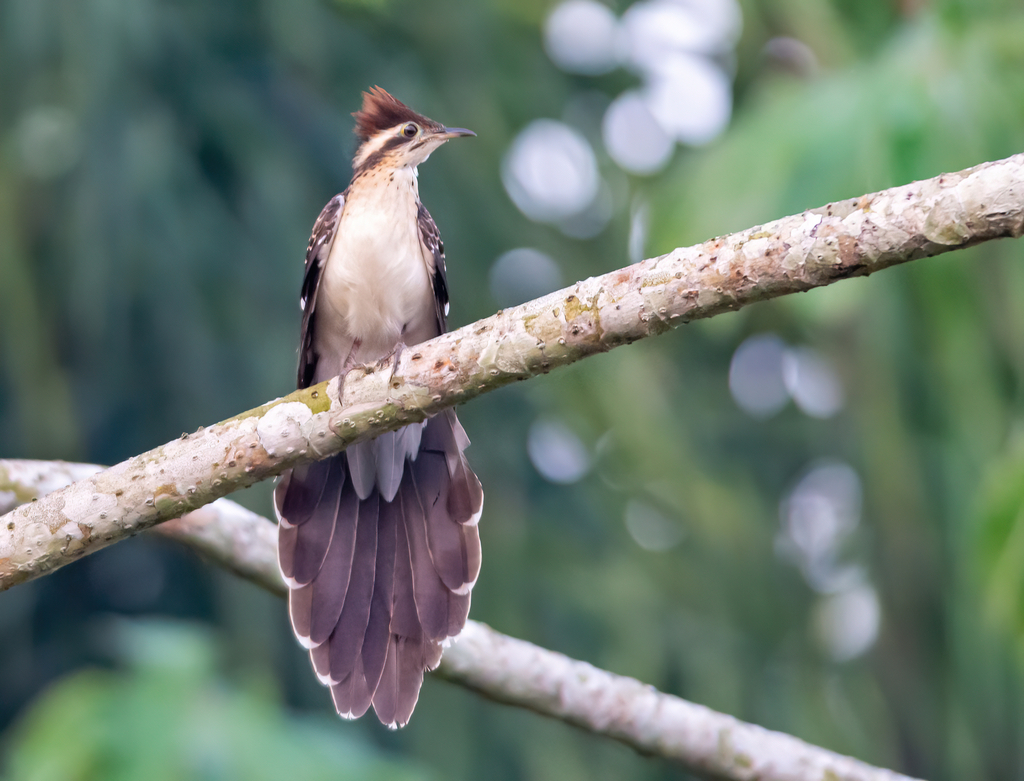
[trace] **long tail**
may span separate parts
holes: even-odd
[[[309,652],[318,679],[330,687],[337,712],[346,719],[362,716],[371,704],[382,722],[392,728],[407,724],[418,698],[424,672],[438,666],[444,641],[460,633],[468,615],[471,591],[480,570],[481,551],[477,525],[484,501],[481,486],[462,453],[470,442],[452,409],[427,421],[349,448],[345,453],[292,470],[277,486],[274,499],[279,521],[279,564],[289,589],[289,614],[298,640]]]

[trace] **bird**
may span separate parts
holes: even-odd
[[[417,702],[425,671],[437,668],[444,646],[464,628],[482,557],[478,525],[483,507],[483,488],[463,455],[470,439],[450,408],[430,418],[351,446],[334,456],[290,469],[274,487],[279,567],[289,590],[288,611],[294,634],[309,653],[314,673],[329,689],[339,716],[358,719],[372,706],[380,722],[393,729],[407,724]],[[449,139],[476,135],[470,130],[444,126],[414,111],[378,86],[363,93],[361,109],[353,114],[358,142],[349,187],[328,202],[315,222],[307,249],[300,301],[302,314],[297,385],[303,389],[362,366],[393,360],[395,371],[402,350],[446,332],[449,300],[444,247],[437,226],[418,196],[418,166]]]

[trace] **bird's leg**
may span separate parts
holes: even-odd
[[[362,342],[360,338],[355,338],[352,343],[350,350],[343,363],[340,373],[343,375],[358,365],[355,359],[355,355],[362,346]]]
[[[382,357],[378,362],[377,366],[383,366],[387,361],[392,361],[391,371],[388,382],[390,388],[396,375],[398,365],[402,354],[407,346],[403,341],[399,341],[395,346],[391,353]]]
[[[381,366],[388,361],[392,361],[391,371],[388,382],[388,387],[391,387],[397,372],[398,365],[402,354],[407,346],[404,341],[404,337],[408,324],[403,327],[401,337],[391,352],[380,359],[376,365]]]
[[[347,373],[359,365],[355,360],[355,356],[362,343],[360,338],[355,338],[349,352],[342,364],[339,373],[340,379],[339,394],[344,385],[344,381]]]

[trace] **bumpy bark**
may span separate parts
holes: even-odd
[[[418,420],[477,395],[688,322],[759,301],[871,273],[888,266],[1001,237],[1019,237],[1024,231],[1024,154],[1001,161],[829,205],[664,255],[597,277],[485,319],[405,351],[393,374],[391,365],[350,372],[339,396],[339,378],[291,395],[172,442],[93,475],[0,518],[0,590],[25,581],[132,534],[195,509],[233,491],[276,475],[298,462],[336,453],[350,444]]]

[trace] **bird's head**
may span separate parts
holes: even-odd
[[[414,111],[393,97],[380,87],[375,87],[364,93],[362,108],[353,114],[356,120],[355,132],[360,142],[353,161],[354,169],[358,172],[373,168],[397,169],[405,167],[414,168],[424,161],[437,148],[452,138],[476,135],[471,130],[446,127]]]

